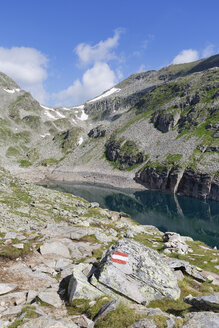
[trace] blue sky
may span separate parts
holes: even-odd
[[[80,0],[9,0],[0,3],[0,69],[11,77],[23,88],[31,92],[41,103],[49,105],[76,105],[94,97],[123,79],[136,72],[159,68],[174,63],[186,62],[209,56],[219,52],[219,21],[218,17],[219,9],[219,0],[152,0]]]

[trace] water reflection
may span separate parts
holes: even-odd
[[[212,201],[205,201],[197,199],[154,191],[136,191],[112,189],[108,187],[92,185],[59,183],[60,184],[50,184],[49,187],[58,190],[72,193],[76,195],[84,198],[91,202],[98,202],[100,206],[112,210],[126,212],[134,219],[141,224],[149,224],[157,226],[162,231],[176,231],[183,235],[188,235],[192,237],[196,240],[202,240],[211,246],[215,246],[219,247],[219,203]]]

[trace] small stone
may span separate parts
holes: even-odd
[[[10,292],[16,289],[17,288],[17,284],[10,283],[6,284],[8,283],[0,283],[0,295],[2,295]]]
[[[23,249],[24,248],[24,244],[20,243],[21,244],[13,244],[13,247],[20,249]]]

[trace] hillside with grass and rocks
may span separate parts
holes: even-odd
[[[111,89],[81,105],[69,107],[48,107],[38,103],[31,95],[23,90],[5,74],[0,73],[0,266],[0,328],[23,328],[93,328],[147,327],[156,328],[179,328],[208,327],[215,328],[219,326],[219,252],[203,243],[173,232],[162,232],[152,225],[139,225],[124,213],[115,212],[101,208],[97,202],[91,203],[73,195],[44,188],[34,183],[51,180],[88,182],[133,188],[146,188],[182,194],[203,199],[219,200],[218,153],[219,55],[196,62],[166,67],[160,70],[134,74]]]
[[[115,328],[124,327],[190,328],[198,326],[216,328],[219,322],[219,265],[219,252],[200,242],[173,232],[163,233],[153,226],[137,224],[125,214],[100,208],[98,203],[90,203],[76,196],[44,188],[15,177],[1,167],[0,176],[0,291],[0,327],[42,328],[107,327]]]
[[[219,54],[209,58],[186,64],[171,65],[160,70],[134,74],[111,89],[79,106],[51,108],[40,104],[28,93],[22,90],[6,75],[0,73],[0,105],[1,165],[18,176],[36,180],[85,181],[110,184],[116,186],[128,186],[138,188],[146,188],[191,196],[206,199],[219,200],[218,155],[218,144],[219,64]]]

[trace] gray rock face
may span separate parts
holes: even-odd
[[[185,318],[187,322],[183,325],[183,328],[218,328],[219,326],[219,313],[205,312],[198,312],[196,313],[191,313],[187,314]]]
[[[162,259],[159,254],[155,251],[133,240],[127,239],[122,239],[115,243],[107,252],[101,261],[99,266],[94,274],[99,283],[119,294],[124,296],[139,303],[146,304],[155,299],[160,299],[164,297],[168,297],[176,300],[180,295],[180,290],[177,283],[177,280],[170,268]]]
[[[142,183],[148,188],[157,190],[166,191],[174,193],[179,193],[185,195],[203,199],[210,199],[214,200],[219,201],[219,181],[218,177],[213,177],[208,174],[204,174],[196,172],[192,170],[188,169],[183,172],[183,169],[179,167],[179,168],[165,166],[165,163],[159,167],[155,167],[148,165],[142,170],[136,174],[135,179],[137,182]]]
[[[219,310],[219,293],[215,293],[213,294],[200,297],[193,297],[190,295],[184,298],[184,302],[185,302],[192,305],[198,309],[203,310],[209,310],[213,311],[215,310]]]

